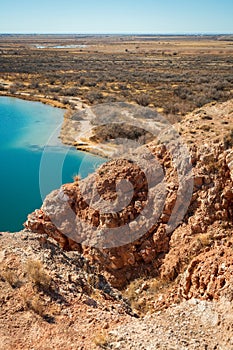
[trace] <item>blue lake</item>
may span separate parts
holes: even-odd
[[[59,132],[63,118],[64,110],[56,108],[37,102],[31,102],[8,97],[0,97],[0,193],[1,197],[0,204],[0,231],[9,231],[13,232],[22,229],[22,224],[26,219],[28,214],[35,209],[40,207],[45,196],[53,190],[60,187],[62,183],[72,182],[74,175],[78,174],[82,177],[86,177],[89,173],[94,172],[97,167],[105,161],[105,159],[99,158],[63,145],[58,138]]]

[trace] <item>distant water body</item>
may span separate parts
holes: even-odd
[[[36,45],[36,48],[39,49],[53,48],[62,49],[68,49],[68,48],[72,49],[79,48],[84,48],[88,46],[86,45],[64,45],[50,46],[40,45]]]
[[[61,183],[67,183],[72,181],[74,175],[79,174],[84,177],[93,172],[101,164],[106,160],[90,155],[84,152],[79,152],[72,148],[63,145],[58,138],[60,127],[63,119],[64,111],[38,102],[31,102],[8,97],[0,97],[0,197],[0,231],[9,231],[13,232],[22,229],[22,224],[26,219],[27,215],[35,209],[40,207],[44,196],[53,190],[60,187]]]

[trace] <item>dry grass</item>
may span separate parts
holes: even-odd
[[[97,333],[93,339],[93,343],[100,348],[105,349],[107,348],[108,344],[107,336],[106,333],[100,332],[101,333]]]
[[[26,265],[26,271],[28,276],[31,280],[35,286],[42,288],[44,290],[49,290],[51,283],[51,278],[44,269],[43,265],[40,261],[34,260],[29,260]]]
[[[20,294],[23,301],[24,307],[27,310],[31,310],[37,314],[42,317],[44,317],[45,307],[39,295],[30,295],[32,294],[27,291],[29,290],[24,289],[20,291]]]
[[[44,306],[41,300],[40,301],[40,297],[38,295],[34,297],[29,303],[29,305],[30,309],[34,311],[34,312],[42,317],[44,316]]]
[[[141,316],[145,315],[146,313],[150,313],[154,311],[154,301],[157,295],[161,293],[172,284],[172,283],[160,277],[155,277],[157,278],[152,278],[148,279],[140,278],[131,282],[126,289],[123,294],[129,301],[132,308],[135,312]]]
[[[1,277],[10,284],[11,287],[14,288],[18,287],[20,285],[20,281],[17,275],[16,271],[8,268],[4,268],[6,269],[2,269],[1,273]]]

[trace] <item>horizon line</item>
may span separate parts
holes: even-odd
[[[158,33],[152,32],[0,32],[0,35],[148,35],[152,36],[165,35],[233,35],[233,32],[166,32],[156,32]]]

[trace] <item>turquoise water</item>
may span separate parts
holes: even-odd
[[[105,161],[104,159],[86,154],[87,153],[77,151],[72,148],[62,145],[58,138],[59,131],[63,118],[64,110],[56,108],[36,102],[30,102],[13,98],[5,97],[0,97],[0,162],[1,166],[0,177],[0,193],[1,197],[0,206],[0,231],[9,231],[13,232],[22,229],[22,224],[26,219],[28,214],[41,206],[44,196],[53,190],[60,187],[62,183],[71,182],[74,175],[79,174],[83,177],[94,171],[97,167]]]

